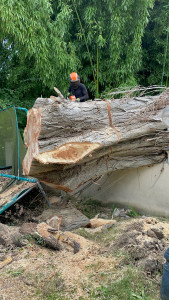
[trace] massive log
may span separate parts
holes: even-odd
[[[153,96],[97,101],[89,101],[81,103],[66,101],[63,96],[47,98],[38,98],[33,107],[28,113],[27,120],[27,125],[24,134],[25,143],[28,148],[23,164],[24,174],[36,177],[41,181],[53,187],[67,191],[72,191],[87,181],[92,180],[92,181],[106,173],[121,169],[134,168],[142,166],[160,163],[166,158],[165,148],[169,146],[169,133],[162,119],[162,114],[166,106],[169,105],[169,89],[167,91],[157,96]]]

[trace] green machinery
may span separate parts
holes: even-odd
[[[22,140],[18,125],[17,110],[22,110],[28,113],[27,109],[23,108],[19,108],[12,106],[6,109],[0,110],[0,179],[5,178],[9,179],[6,184],[0,185],[0,214],[28,193],[37,185],[47,202],[49,206],[51,206],[41,185],[37,179],[23,176],[22,167],[22,162],[24,157],[26,153],[26,149],[24,144]],[[10,192],[10,190],[17,190],[12,188],[16,185],[19,185],[19,192],[13,196],[14,192]],[[4,195],[8,194],[8,195],[5,201],[6,202],[2,201],[3,195]],[[24,182],[29,183],[29,187],[25,188],[25,185],[21,184]],[[5,192],[8,191],[8,193]]]

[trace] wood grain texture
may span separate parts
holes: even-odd
[[[50,98],[38,98],[33,107],[29,112],[24,137],[28,150],[23,162],[24,173],[35,177],[47,184],[58,189],[63,189],[67,191],[72,191],[83,183],[93,179],[106,173],[121,169],[134,168],[158,163],[165,159],[165,152],[162,150],[169,145],[169,134],[165,125],[162,120],[162,113],[164,109],[169,103],[169,89],[159,96],[149,97],[144,97],[99,101],[88,101],[83,103],[69,102],[61,98],[58,102]]]

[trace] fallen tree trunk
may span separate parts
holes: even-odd
[[[133,98],[99,101],[88,101],[83,103],[69,102],[61,97],[55,98],[38,98],[33,107],[28,113],[27,124],[24,134],[25,143],[28,148],[23,164],[24,174],[36,177],[41,181],[53,187],[67,191],[72,191],[83,183],[103,175],[106,173],[121,169],[134,168],[147,165],[156,164],[164,160],[166,156],[164,148],[169,146],[169,133],[166,126],[162,120],[162,113],[164,109],[169,103],[169,90],[158,96]]]

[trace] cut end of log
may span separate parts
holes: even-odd
[[[41,130],[41,108],[36,109],[32,108],[33,109],[29,110],[27,117],[27,125],[24,131],[24,138],[25,144],[28,149],[25,157],[23,161],[23,173],[24,175],[28,175],[30,170],[31,164],[33,159],[39,152],[38,137]]]
[[[73,143],[69,143],[65,144],[54,150],[45,152],[37,155],[35,158],[37,160],[41,163],[46,164],[54,163],[61,164],[71,164],[76,163],[92,153],[92,152],[100,147],[100,143],[82,142],[75,142]]]

